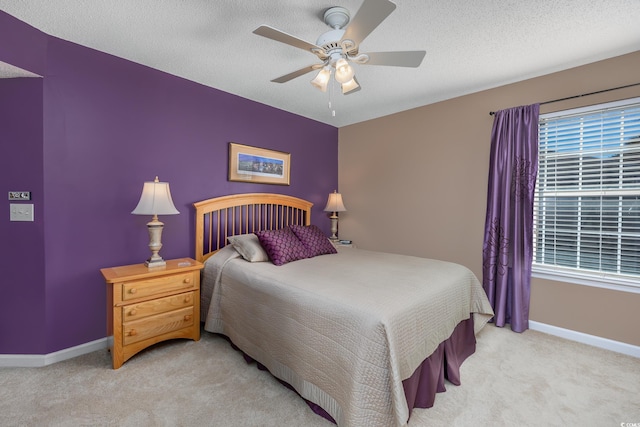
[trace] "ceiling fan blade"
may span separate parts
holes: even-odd
[[[313,53],[323,60],[326,56],[322,48],[316,45],[274,28],[267,25],[262,25],[254,30],[253,33],[267,38],[299,48]]]
[[[350,40],[354,42],[355,46],[359,46],[362,41],[383,21],[395,10],[396,5],[388,0],[364,0],[360,8],[348,25],[341,40]]]
[[[313,64],[315,65],[308,66],[290,73],[282,76],[275,79],[271,80],[271,82],[284,83],[315,70],[322,68],[325,64]]]
[[[365,65],[379,65],[388,66],[411,67],[419,67],[426,54],[426,51],[394,51],[392,52],[375,52],[360,54],[363,56],[367,56],[369,60],[363,61],[356,60],[355,62]]]

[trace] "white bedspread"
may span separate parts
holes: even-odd
[[[461,265],[428,259],[347,248],[334,255],[324,255],[279,266],[267,262],[250,263],[240,258],[231,247],[226,247],[207,261],[203,283],[203,311],[206,315],[205,330],[228,336],[243,351],[266,366],[273,375],[289,383],[305,398],[318,404],[333,416],[339,426],[401,426],[407,423],[409,414],[402,383],[453,331],[457,324],[473,315],[477,333],[494,314],[479,282],[472,272]]]

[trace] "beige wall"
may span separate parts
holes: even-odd
[[[359,248],[385,251],[453,261],[467,266],[481,279],[483,233],[485,216],[490,140],[493,117],[489,115],[490,111],[562,98],[640,82],[640,50],[631,54],[433,104],[385,117],[341,128],[339,132],[339,188],[348,211],[340,215],[340,237],[353,240]],[[640,346],[640,334],[637,321],[640,308],[640,294],[636,294],[533,278],[532,285],[530,320]],[[624,89],[541,106],[542,113],[632,97],[640,96],[640,85],[630,89]]]

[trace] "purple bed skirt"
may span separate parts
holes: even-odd
[[[455,385],[460,385],[460,367],[465,360],[475,352],[476,344],[473,317],[459,323],[450,337],[439,345],[437,349],[415,370],[412,376],[403,381],[403,386],[410,414],[413,408],[428,408],[434,405],[436,393],[446,391],[445,384],[445,379]],[[319,415],[334,423],[336,422],[324,409],[314,403],[304,399],[312,410]],[[247,355],[242,353],[247,363],[256,362],[258,369],[267,370],[264,366]],[[279,380],[282,384],[295,391],[295,389],[286,382]],[[231,344],[236,350],[242,351],[232,343]]]

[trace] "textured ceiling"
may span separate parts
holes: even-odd
[[[0,78],[8,78],[29,77],[39,77],[38,75],[6,63],[0,61]]]
[[[275,0],[258,2],[254,0],[95,0],[0,0],[0,9],[48,34],[124,58],[209,86],[338,127],[627,53],[640,49],[640,0],[634,0],[447,0],[396,0],[397,8],[361,45],[360,51],[426,50],[426,56],[420,68],[409,68],[355,65],[356,75],[363,90],[345,97],[337,87],[333,94],[321,92],[311,86],[312,73],[283,84],[269,82],[274,78],[318,62],[314,54],[252,34],[259,25],[267,24],[312,43],[329,28],[322,21],[322,12],[330,6],[344,6],[354,15],[363,0]],[[15,74],[16,70],[0,64],[0,76],[8,69]],[[335,117],[328,107],[330,96]]]

